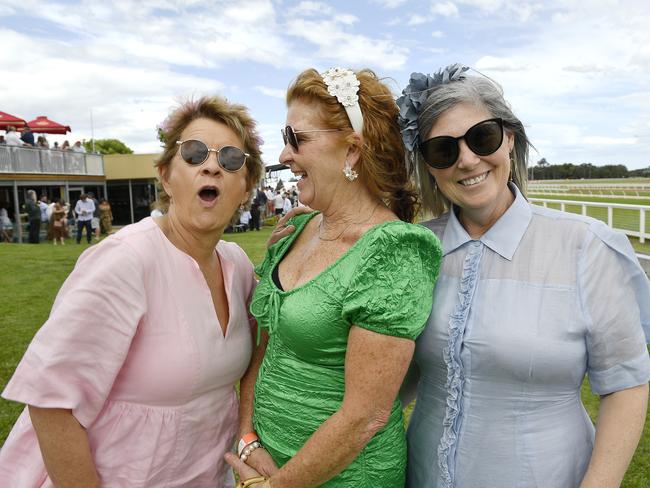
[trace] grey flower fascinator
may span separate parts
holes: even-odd
[[[417,120],[423,105],[429,95],[430,89],[437,85],[445,84],[453,81],[457,81],[464,78],[463,73],[470,68],[458,63],[457,63],[441,69],[433,75],[429,75],[420,73],[412,73],[408,84],[402,92],[402,96],[397,99],[397,104],[400,110],[398,117],[398,121],[403,141],[407,150],[413,153],[421,142],[418,130]]]

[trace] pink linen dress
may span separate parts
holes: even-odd
[[[243,251],[236,244],[220,241],[216,248],[222,266],[230,314],[229,324],[224,338],[213,304],[210,291],[197,263],[170,243],[151,217],[127,227],[84,252],[58,294],[47,322],[38,331],[3,393],[4,398],[44,408],[68,408],[87,431],[95,465],[104,487],[229,487],[235,485],[231,472],[222,457],[233,445],[238,427],[238,403],[234,385],[246,371],[253,348],[248,305],[255,283],[252,265]],[[0,487],[53,487],[46,472],[34,430],[26,407],[0,451]]]

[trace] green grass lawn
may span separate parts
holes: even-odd
[[[35,245],[0,244],[0,282],[3,295],[0,308],[0,388],[4,388],[34,334],[46,319],[58,289],[72,269],[77,258],[87,245],[77,245],[69,241],[67,246],[54,246],[50,243]],[[646,420],[645,429],[641,442],[622,486],[626,488],[647,488],[650,469],[650,421]],[[272,229],[266,226],[262,231],[224,235],[226,240],[237,242],[246,251],[253,262],[259,263],[264,255],[266,241]],[[0,399],[0,442],[4,443],[5,438],[22,409],[22,405]],[[599,401],[589,390],[586,382],[582,389],[582,398],[592,420],[596,419]],[[406,409],[407,420],[413,406]]]

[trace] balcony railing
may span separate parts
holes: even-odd
[[[53,174],[62,175],[104,175],[104,169],[103,156],[99,154],[90,154],[66,151],[0,145],[0,174],[7,173]]]

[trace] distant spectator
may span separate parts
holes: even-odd
[[[249,227],[251,219],[252,218],[251,213],[247,208],[242,205],[240,208],[240,216],[239,221],[242,226],[243,226],[243,230],[247,230]]]
[[[86,237],[89,244],[91,243],[92,235],[92,222],[95,206],[92,200],[91,201],[85,193],[80,195],[80,200],[78,200],[75,206],[75,212],[77,216],[77,234],[76,241],[78,245],[80,243],[84,227],[86,230]]]
[[[112,234],[112,229],[113,216],[110,203],[106,199],[102,199],[99,204],[100,218],[100,226],[102,234]]]
[[[271,188],[270,186],[267,186],[265,190],[265,194],[267,198],[266,214],[267,218],[274,214],[274,207],[273,200],[275,196],[275,194]]]
[[[284,193],[283,211],[283,215],[289,212],[293,206],[293,204],[290,198],[289,197],[288,193]]]
[[[62,149],[59,147],[59,143],[55,141],[53,145],[52,149],[58,150]]]
[[[41,213],[41,223],[45,223],[49,221],[48,209],[49,205],[48,204],[48,198],[46,195],[42,195],[39,200],[38,203]]]
[[[6,141],[4,135],[0,135],[0,145],[6,145]]]
[[[91,222],[91,226],[95,236],[95,240],[99,240],[100,232],[100,216],[99,201],[95,197],[94,193],[88,192],[87,194],[89,199],[92,200],[95,207],[95,209],[93,213],[93,217]]]
[[[76,141],[74,145],[71,147],[71,151],[81,153],[86,153],[86,150],[82,145],[80,141]]]
[[[12,242],[13,226],[8,214],[7,209],[7,203],[0,201],[0,240],[8,243]]]
[[[259,188],[256,190],[256,194],[252,202],[251,209],[251,213],[250,230],[260,230],[260,218],[262,213],[265,213],[267,200],[266,194]]]
[[[36,145],[38,148],[45,149],[49,149],[49,143],[45,137],[46,136],[38,136]]]
[[[279,192],[273,197],[274,213],[276,215],[281,215],[283,212],[284,202],[284,198],[280,192]]]
[[[65,209],[59,199],[55,204],[53,209],[51,218],[53,231],[53,242],[56,246],[58,241],[62,244],[60,245],[65,245],[65,239],[64,241],[65,231]]]
[[[34,147],[35,145],[34,135],[30,128],[27,125],[24,129],[20,138],[26,146]]]
[[[70,145],[68,141],[66,140],[65,140],[62,145],[60,149],[63,151],[66,151],[70,150]]]
[[[27,199],[25,203],[25,208],[28,215],[29,233],[29,237],[28,242],[34,244],[39,244],[39,238],[41,219],[41,210],[37,202],[37,196],[35,190],[28,190],[27,195]]]
[[[8,126],[6,132],[5,138],[7,146],[23,146],[24,144],[20,137],[19,133],[17,132],[15,127],[11,126]]]

